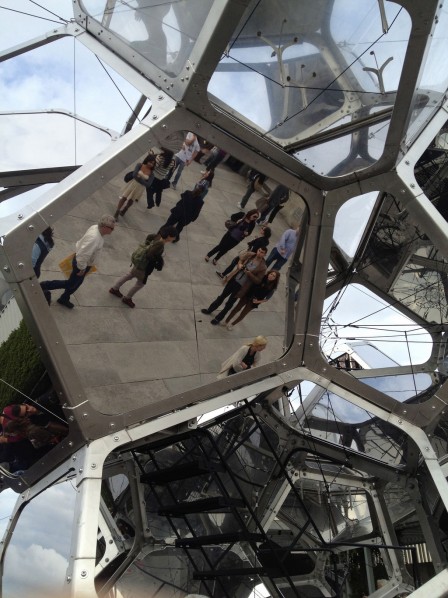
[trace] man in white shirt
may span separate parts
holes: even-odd
[[[57,301],[61,305],[71,309],[75,306],[70,300],[70,296],[80,287],[89,271],[96,262],[101,252],[104,242],[104,236],[111,234],[115,226],[115,218],[105,213],[96,224],[90,227],[83,236],[76,244],[76,252],[73,258],[72,265],[72,272],[67,280],[59,280],[45,281],[40,284],[49,305],[51,302],[51,290],[64,289],[64,292]]]
[[[290,256],[294,251],[299,233],[300,229],[298,226],[296,229],[286,229],[278,242],[271,251],[266,260],[266,264],[268,268],[273,261],[274,263],[271,269],[279,271],[287,261]]]
[[[196,135],[189,131],[182,146],[181,150],[174,156],[175,160],[175,166],[173,170],[173,175],[176,171],[176,174],[171,184],[172,188],[175,189],[185,166],[189,166],[200,150],[200,146],[197,140]]]

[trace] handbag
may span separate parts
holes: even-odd
[[[166,189],[170,187],[170,183],[169,179],[162,179],[161,182],[161,186],[162,190]]]
[[[126,173],[124,177],[124,182],[128,183],[129,182],[134,179],[133,175],[133,171],[129,171],[131,172]]]
[[[259,197],[255,202],[256,207],[259,212],[264,212],[268,207],[269,203],[267,198],[265,197]]]
[[[226,229],[229,230],[233,229],[238,223],[233,221],[232,219],[227,219],[224,224],[225,224]]]

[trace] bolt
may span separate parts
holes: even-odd
[[[10,270],[8,266],[4,266],[3,269],[5,272],[9,272]]]
[[[80,474],[83,473],[83,468],[80,468],[79,471]]]
[[[112,430],[115,426],[115,423],[110,423],[110,426],[109,426]]]
[[[94,469],[92,470],[96,469],[97,465],[94,463],[91,464],[91,469]]]
[[[158,98],[159,100],[163,100],[164,98],[164,96],[163,95],[159,95]]]
[[[400,424],[402,424],[402,420],[398,420],[398,424],[402,425]]]
[[[68,444],[69,447],[72,447],[73,446],[73,442],[71,441],[69,441]]]
[[[34,229],[34,225],[31,224],[28,226],[28,230],[33,231]]]
[[[20,269],[24,267],[24,263],[20,262],[18,264],[18,268],[20,268]]]
[[[113,442],[118,442],[119,440],[119,436],[114,436],[113,440],[115,441]]]
[[[415,184],[411,183],[410,186],[412,189],[415,188]]]
[[[84,419],[88,417],[88,414],[87,413],[83,413],[82,416]]]
[[[155,120],[159,117],[157,115],[153,115],[152,118],[154,120]]]
[[[67,576],[66,581],[68,582],[66,583],[71,583],[72,578],[70,577],[72,576]]]
[[[80,574],[81,578],[86,578],[87,576],[87,571],[83,570]]]
[[[23,217],[23,214],[18,214],[18,218],[19,220],[23,219],[24,215]]]

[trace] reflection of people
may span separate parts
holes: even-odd
[[[32,251],[32,265],[37,278],[39,278],[41,273],[41,266],[43,262],[54,245],[53,234],[53,230],[51,227],[47,227],[37,238],[33,246]]]
[[[207,158],[203,164],[207,170],[214,169],[223,161],[226,155],[226,152],[216,146],[211,149]]]
[[[131,181],[127,183],[121,192],[116,210],[114,216],[116,220],[120,215],[123,216],[133,203],[141,198],[144,188],[150,188],[154,179],[153,171],[155,164],[155,155],[148,155],[142,163],[137,163],[137,164],[133,172],[133,177]]]
[[[188,132],[182,146],[181,150],[175,154],[175,165],[173,170],[173,174],[176,173],[172,181],[171,185],[174,190],[176,186],[181,176],[182,172],[185,167],[190,165],[200,150],[200,147],[195,134]]]
[[[212,184],[214,177],[214,170],[210,169],[203,172],[200,180],[196,183],[195,188],[201,188],[201,194],[200,196],[202,200],[204,200],[209,190],[212,186]]]
[[[252,194],[257,190],[261,190],[263,184],[266,180],[267,177],[261,173],[255,170],[251,170],[249,173],[248,185],[245,194],[241,200],[236,206],[243,210]]]
[[[135,12],[135,20],[143,22],[148,34],[148,39],[143,42],[134,42],[133,45],[152,62],[160,68],[165,70],[167,65],[167,39],[163,27],[163,19],[168,13],[171,7],[171,3],[166,3],[155,0],[137,0],[137,4],[138,8]]]
[[[177,233],[175,242],[179,241],[180,234],[184,227],[197,219],[204,204],[202,197],[202,191],[201,187],[195,187],[194,191],[186,190],[181,194],[181,198],[171,210],[171,213],[164,226],[175,226]]]
[[[259,235],[248,242],[248,251],[256,252],[258,248],[263,247],[267,248],[269,244],[269,240],[271,236],[271,229],[266,226],[262,226]],[[216,273],[221,279],[225,279],[234,269],[236,267],[239,260],[239,255],[237,255],[223,272],[216,271]]]
[[[227,231],[221,239],[219,243],[213,249],[209,251],[205,257],[205,261],[209,261],[210,257],[216,254],[216,258],[212,260],[214,265],[216,265],[217,261],[226,253],[241,242],[245,237],[251,234],[255,226],[255,222],[259,216],[258,210],[254,209],[255,210],[250,210]]]
[[[272,223],[274,219],[277,214],[285,205],[289,198],[289,189],[283,185],[277,185],[270,195],[268,199],[267,207],[261,212],[260,217],[258,221],[259,224],[264,224],[267,222]]]
[[[246,295],[241,298],[238,303],[226,319],[225,321],[228,330],[232,330],[234,325],[242,321],[249,312],[271,299],[279,283],[280,273],[274,270],[272,270],[264,276],[260,284],[252,286]],[[231,323],[232,318],[240,311],[239,316]]]
[[[131,270],[119,279],[116,282],[109,290],[110,293],[122,299],[122,302],[132,308],[136,307],[132,298],[146,283],[149,275],[156,269],[161,270],[163,266],[163,259],[164,245],[175,240],[177,233],[176,228],[172,226],[166,226],[161,228],[157,234],[149,234],[146,239],[145,243],[137,248],[133,253],[131,258],[132,264]],[[135,278],[135,284],[130,288],[124,297],[120,290],[121,286],[126,282]]]
[[[147,190],[147,208],[150,209],[154,207],[154,193],[155,195],[155,205],[160,206],[163,190],[169,186],[168,176],[175,164],[173,157],[173,152],[170,150],[165,148],[161,148],[161,153],[157,154],[156,159],[156,165],[153,172],[154,178],[151,186]]]
[[[212,302],[208,308],[200,310],[203,313],[209,315],[221,305],[226,298],[228,298],[224,307],[211,321],[212,326],[219,324],[238,299],[245,296],[253,284],[260,284],[266,272],[266,264],[264,259],[266,254],[266,248],[260,247],[256,253],[248,252],[242,255],[238,264],[237,269],[225,286],[221,294]]]
[[[64,289],[64,292],[58,300],[58,303],[68,308],[72,309],[74,305],[70,300],[70,296],[81,286],[84,281],[87,274],[98,259],[104,244],[104,236],[111,234],[115,227],[115,220],[113,216],[106,214],[101,217],[97,224],[90,227],[83,236],[76,244],[76,252],[72,261],[72,272],[67,280],[61,280],[45,281],[41,283],[41,287],[48,302],[50,305],[51,299],[51,290]]]
[[[239,372],[255,367],[259,364],[261,357],[260,352],[266,348],[267,340],[264,336],[256,336],[251,343],[246,344],[241,347],[222,364],[221,369],[217,378],[221,379]]]
[[[279,241],[271,251],[266,261],[268,267],[274,262],[272,269],[275,270],[280,270],[293,252],[295,248],[299,231],[299,227],[295,229],[287,229],[282,235]]]

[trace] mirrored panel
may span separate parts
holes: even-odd
[[[156,0],[134,0],[124,3],[107,3],[95,0],[82,0],[82,4],[87,12],[104,27],[113,32],[120,38],[129,44],[131,48],[135,50],[170,76],[176,76],[180,73],[189,57],[195,42],[204,24],[212,4],[211,0],[179,0],[172,2],[160,2]]]
[[[0,458],[5,476],[19,476],[35,464],[45,462],[44,457],[63,440],[67,437],[69,430],[67,420],[42,361],[40,352],[29,333],[13,295],[7,290],[3,295],[2,301],[8,299],[0,313]]]
[[[336,247],[336,251],[340,252],[346,263],[349,263],[355,256],[357,252],[359,244],[364,235],[365,230],[371,215],[378,196],[377,192],[370,193],[361,195],[348,200],[338,211],[335,222],[333,237]]]
[[[394,103],[411,26],[409,16],[403,8],[391,3],[383,3],[367,0],[360,5],[354,2],[337,1],[330,4],[322,1],[297,3],[286,0],[274,5],[265,0],[251,5],[237,29],[228,51],[222,59],[209,86],[209,93],[226,109],[238,112],[242,118],[290,147],[302,140],[313,137],[336,126],[360,121],[379,110],[390,110]],[[375,161],[383,151],[381,143],[376,156],[372,143],[371,157]],[[378,130],[367,131],[372,139],[380,135]]]
[[[306,233],[306,227],[301,225],[305,201],[281,184],[245,167],[223,151],[185,131],[179,139],[176,153],[156,147],[137,164],[129,165],[129,183],[123,180],[124,173],[71,211],[54,225],[54,246],[42,264],[40,282],[53,315],[91,404],[102,413],[119,413],[162,401],[174,395],[279,358],[283,352],[287,290],[291,288],[291,302],[300,278],[300,268],[295,267],[291,278],[289,267]],[[98,241],[98,252],[89,253],[89,238]],[[73,252],[78,256],[82,272],[73,270]],[[186,152],[201,161],[186,159]]]

